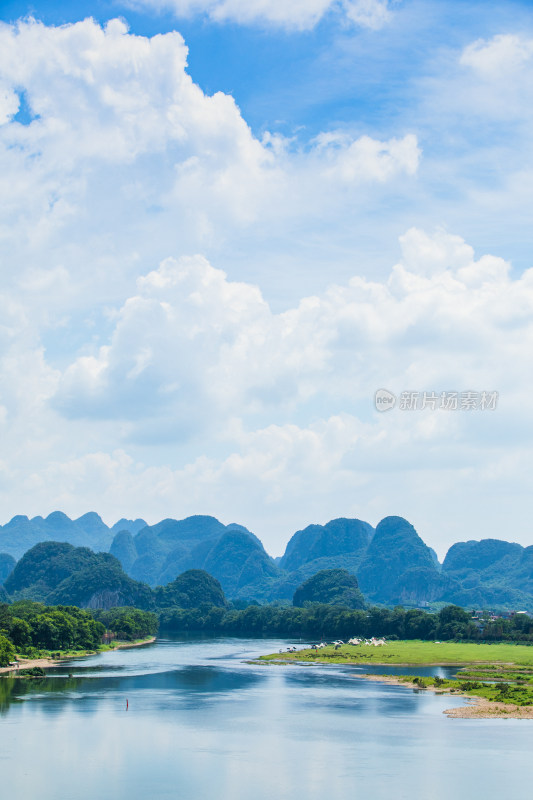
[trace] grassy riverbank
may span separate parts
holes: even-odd
[[[103,644],[99,648],[91,650],[63,650],[55,651],[39,650],[39,656],[28,657],[21,654],[17,654],[18,666],[11,666],[0,668],[0,675],[16,675],[19,669],[32,669],[36,667],[47,668],[59,665],[63,662],[99,654],[110,650],[132,648],[150,644],[155,641],[156,636],[151,636],[140,639],[128,641],[115,640],[108,644]]]
[[[533,719],[533,647],[508,643],[485,644],[453,642],[395,641],[379,647],[360,645],[344,645],[337,649],[331,646],[318,650],[304,649],[292,653],[286,652],[261,656],[259,662],[283,663],[348,664],[360,665],[369,664],[385,666],[458,666],[457,675],[452,679],[412,675],[406,676],[362,675],[358,677],[401,685],[407,685],[417,690],[431,689],[436,692],[471,697],[472,705],[446,711],[449,716],[462,717],[508,717]]]
[[[338,650],[332,645],[318,650],[304,649],[291,653],[285,652],[261,656],[260,661],[298,661],[320,663],[364,664],[369,663],[387,665],[460,665],[480,663],[493,664],[497,663],[533,666],[533,646],[508,643],[439,642],[439,643],[416,640],[393,641],[379,647],[360,645],[342,645]]]
[[[439,677],[417,676],[397,676],[397,682],[408,684],[420,690],[430,688],[440,692],[458,693],[483,698],[488,701],[521,706],[533,706],[533,670],[522,672],[520,678],[513,677],[512,668],[507,671],[507,679],[495,677],[500,673],[501,669],[493,666],[487,668],[484,675],[485,681],[473,680],[467,670],[459,670],[455,679],[444,679]]]
[[[448,694],[452,697],[467,697],[467,703],[447,709],[442,713],[452,718],[484,718],[533,719],[533,686],[505,686],[501,684],[480,684],[463,680],[467,670],[459,670],[455,680],[415,676],[399,676],[368,674],[357,674],[356,678],[408,687],[416,691],[431,690],[440,695]]]

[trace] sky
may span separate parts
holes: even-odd
[[[45,515],[57,509],[75,517],[94,509],[111,525],[122,516],[156,521],[202,513],[245,525],[260,537],[269,553],[280,556],[295,530],[338,517],[357,517],[374,525],[390,514],[406,517],[442,558],[453,542],[491,537],[532,544],[531,514],[533,353],[533,10],[530,2],[443,0],[125,0],[67,2],[2,0],[0,12],[0,525],[16,514]],[[377,390],[393,393],[393,406],[376,403]]]

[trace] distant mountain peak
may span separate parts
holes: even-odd
[[[58,525],[56,524],[72,523],[72,521],[64,512],[56,510],[48,515],[45,520],[48,524]]]
[[[139,518],[134,520],[122,518],[112,526],[111,531],[114,534],[124,530],[129,532],[134,535],[147,526],[146,520]]]
[[[362,558],[372,538],[373,528],[367,523],[359,519],[337,518],[323,525],[310,525],[294,534],[289,541],[284,554],[279,563],[282,568],[291,571],[318,559],[346,556]]]
[[[30,521],[27,515],[14,515],[8,524],[10,525],[12,524],[16,524],[24,522],[28,522]]]
[[[98,513],[93,511],[89,511],[81,516],[75,520],[75,522],[88,521],[97,521],[104,524],[102,519]]]

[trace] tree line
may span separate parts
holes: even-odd
[[[486,620],[476,625],[470,613],[457,606],[446,606],[437,614],[414,609],[371,607],[365,610],[351,610],[338,606],[322,604],[312,604],[306,607],[284,607],[251,605],[243,610],[218,608],[206,605],[191,610],[175,607],[163,609],[159,613],[160,629],[168,632],[203,631],[237,634],[288,636],[299,636],[318,639],[345,639],[355,636],[369,637],[373,636],[403,639],[484,641],[498,641],[507,640],[533,642],[533,619],[526,615],[516,615],[508,619]]]
[[[106,610],[93,610],[90,612],[96,621],[102,623],[106,631],[112,632],[119,639],[123,641],[131,641],[148,637],[155,636],[158,630],[158,619],[156,614],[132,607],[119,607]]]
[[[157,632],[158,622],[157,615],[130,607],[112,609],[108,611],[89,611],[73,606],[47,606],[41,603],[28,600],[21,600],[11,604],[0,604],[0,666],[5,666],[15,658],[15,652],[25,656],[36,657],[41,650],[52,651],[73,651],[96,650],[101,646],[103,634],[107,631],[111,631],[120,639],[131,640],[153,635]]]
[[[374,636],[400,639],[533,642],[533,619],[527,615],[517,615],[504,619],[474,621],[471,614],[458,606],[446,606],[437,614],[414,609],[371,607],[364,610],[351,610],[342,606],[314,603],[301,607],[287,607],[250,605],[243,609],[215,606],[207,602],[192,608],[173,606],[159,609],[157,614],[130,607],[113,608],[109,610],[83,610],[75,606],[46,606],[41,603],[24,600],[9,605],[0,603],[0,666],[5,666],[15,657],[15,651],[23,655],[34,656],[41,650],[92,650],[100,648],[104,631],[112,631],[118,639],[133,640],[155,635],[158,630],[177,633],[202,632],[237,635],[302,637],[318,640],[347,639],[353,636],[366,637]]]

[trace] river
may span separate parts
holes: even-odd
[[[533,724],[526,720],[497,719],[487,720],[448,719],[443,710],[464,700],[354,678],[362,668],[342,666],[254,665],[246,660],[290,645],[288,639],[164,638],[147,647],[109,652],[49,670],[50,677],[36,682],[8,679],[0,681],[0,775],[3,797],[24,800],[219,800],[268,800],[275,798],[405,800],[531,799],[531,755],[533,751]]]

